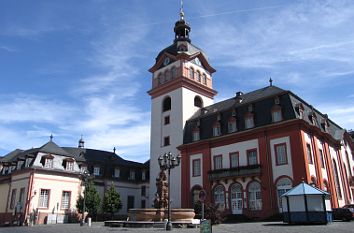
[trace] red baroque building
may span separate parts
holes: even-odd
[[[184,144],[178,147],[182,156],[182,206],[191,208],[198,197],[199,191],[204,188],[208,194],[208,201],[219,204],[220,208],[231,214],[242,214],[249,217],[260,218],[268,217],[282,211],[279,196],[298,184],[304,181],[331,193],[332,208],[353,202],[354,188],[352,181],[354,172],[353,149],[353,143],[349,134],[313,107],[291,92],[271,85],[270,86],[244,94],[239,93],[234,97],[201,109],[192,117],[185,124]]]
[[[169,151],[175,154],[180,153],[182,157],[181,166],[173,169],[171,192],[174,207],[185,207],[192,208],[197,200],[200,190],[204,189],[207,193],[207,202],[218,204],[219,208],[229,214],[242,215],[252,218],[265,218],[282,212],[281,203],[279,196],[303,181],[330,192],[332,208],[353,202],[354,188],[353,178],[354,170],[353,152],[354,147],[351,135],[318,110],[290,91],[274,86],[271,79],[269,86],[247,93],[237,92],[235,96],[215,104],[213,98],[217,93],[212,86],[212,75],[215,71],[209,63],[207,56],[203,51],[191,43],[189,35],[191,29],[185,20],[182,8],[180,16],[174,27],[175,37],[172,45],[164,49],[158,54],[155,65],[149,70],[152,74],[152,89],[148,92],[152,100],[151,132],[150,197],[154,197],[154,177],[157,177],[159,169],[157,159],[161,155]]]

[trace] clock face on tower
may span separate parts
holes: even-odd
[[[163,62],[164,66],[168,65],[170,62],[170,58],[168,57],[166,57]]]

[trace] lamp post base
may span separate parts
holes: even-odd
[[[170,221],[168,221],[166,225],[166,231],[171,231],[172,229],[172,222]]]

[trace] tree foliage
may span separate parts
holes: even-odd
[[[120,194],[116,191],[114,186],[113,183],[112,183],[111,187],[107,190],[104,196],[103,202],[102,204],[102,208],[105,213],[110,213],[113,218],[114,213],[118,212],[122,207],[122,204],[120,198]]]
[[[86,185],[86,187],[84,192],[85,200],[80,194],[80,196],[77,201],[76,206],[76,207],[81,214],[83,211],[83,207],[85,201],[85,212],[86,210],[89,214],[90,215],[96,215],[98,211],[100,204],[101,200],[100,199],[99,194],[95,187],[93,180],[89,180],[89,181]]]

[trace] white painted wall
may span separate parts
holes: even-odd
[[[335,160],[337,165],[337,172],[339,179],[340,187],[342,195],[342,197],[340,200],[337,193],[338,200],[338,204],[341,208],[341,206],[345,205],[344,194],[342,181],[342,177],[341,175],[338,161],[335,148],[334,149],[331,145],[329,148],[331,157],[331,161]]]
[[[284,175],[289,177],[293,180],[293,172],[291,149],[290,142],[290,138],[288,137],[281,137],[283,138],[278,138],[270,140],[270,146],[272,162],[273,179],[274,181],[279,177]],[[287,157],[288,164],[279,166],[276,165],[276,157],[274,145],[278,144],[282,144],[280,143],[286,143]]]
[[[328,181],[328,177],[326,169],[327,164],[326,162],[325,151],[323,147],[323,145],[321,141],[317,139],[317,142],[318,148],[322,150],[324,163],[324,168],[321,168],[322,176],[323,179]],[[318,154],[318,159],[322,159],[320,157],[320,154]],[[321,165],[321,162],[320,163]]]
[[[70,210],[76,211],[76,202],[78,197],[81,192],[81,182],[79,178],[61,176],[61,175],[36,174],[35,174],[34,173],[34,177],[32,189],[32,195],[36,189],[36,194],[33,198],[30,206],[30,210],[38,208],[38,204],[39,200],[40,192],[41,189],[50,189],[49,205],[49,209],[39,209],[40,212],[48,213],[52,213],[54,208],[56,212],[56,206],[59,202],[59,213],[64,213],[65,211],[60,209],[61,200],[63,191],[71,191],[71,195]]]
[[[216,155],[222,155],[222,158],[223,168],[230,168],[230,164],[229,153],[234,152],[239,152],[239,165],[242,166],[246,166],[247,164],[247,150],[253,149],[257,149],[257,159],[259,163],[260,159],[259,156],[258,139],[252,139],[254,140],[250,140],[236,143],[223,146],[217,147],[211,149],[211,161],[212,169],[214,168],[214,164],[213,157]]]
[[[69,157],[53,154],[52,155],[54,156],[53,161],[53,169],[58,169],[64,171],[65,171],[65,169],[62,164],[63,164],[63,160],[69,158]],[[40,163],[42,156],[48,155],[46,154],[48,153],[39,152],[35,159],[33,163],[33,167],[39,167],[43,168],[43,167],[42,163]],[[75,161],[74,164],[74,172],[80,172],[80,168],[79,168],[77,163]]]
[[[308,145],[309,143],[311,147],[311,149],[313,164],[308,164],[309,172],[310,176],[313,176],[317,178],[315,165],[314,164],[315,160],[314,159],[314,155],[313,146],[311,140],[311,136],[305,132],[303,131],[304,136],[305,140],[305,141]],[[305,156],[307,156],[307,151],[306,152]],[[307,147],[305,149],[307,150]]]
[[[149,198],[150,196],[149,204],[151,207],[156,191],[156,187],[155,180],[159,172],[158,157],[166,153],[170,152],[176,157],[180,152],[175,148],[183,144],[183,135],[185,122],[200,108],[194,107],[194,99],[196,95],[200,96],[203,101],[204,107],[213,103],[213,99],[200,95],[186,88],[179,88],[166,94],[152,99],[151,114],[151,132],[150,155],[150,191]],[[172,207],[181,207],[181,165],[171,170],[171,190]],[[162,110],[162,105],[163,101],[167,96],[171,97],[171,110],[163,113]],[[170,136],[170,146],[163,146],[163,141],[165,136]],[[163,120],[163,116],[170,115],[170,125],[164,125]]]

